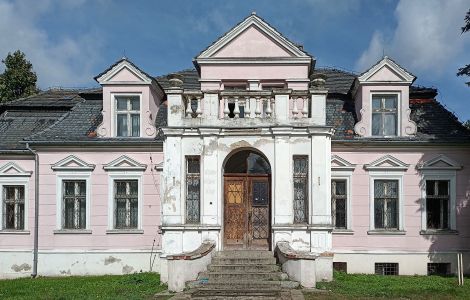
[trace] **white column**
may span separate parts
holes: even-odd
[[[164,143],[165,157],[163,175],[162,199],[162,214],[163,212],[162,221],[163,225],[181,224],[183,219],[182,216],[181,203],[182,201],[181,188],[184,183],[184,177],[182,173],[184,160],[181,153],[181,147],[182,141],[181,137],[168,136]]]
[[[218,129],[210,129],[206,128],[200,130],[201,135],[203,135],[203,147],[201,163],[201,178],[202,182],[201,197],[201,224],[210,225],[214,225],[218,224],[218,201],[220,197],[218,193],[218,184],[220,179],[217,175],[218,165],[218,151],[209,150],[219,143],[217,135],[220,130]]]
[[[182,95],[183,91],[180,89],[173,89],[171,90],[167,90],[168,112],[168,126],[180,126],[182,123],[185,116],[185,107]]]
[[[292,169],[289,138],[289,135],[275,135],[274,158],[275,172],[271,175],[273,176],[274,192],[275,196],[274,201],[274,224],[292,224],[293,220],[292,172],[290,170]]]

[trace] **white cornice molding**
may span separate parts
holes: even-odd
[[[123,60],[115,66],[113,68],[96,79],[101,85],[108,84],[114,84],[112,85],[121,84],[143,85],[142,84],[148,85],[152,84],[153,79],[149,77],[131,64],[128,60]],[[134,75],[142,81],[140,82],[136,82],[132,81],[130,82],[120,82],[115,82],[109,80],[117,74],[123,69],[127,69]]]
[[[279,32],[264,21],[260,18],[254,14],[252,14],[244,20],[215,42],[195,58],[199,63],[201,59],[210,58],[221,49],[231,42],[233,40],[251,26],[254,26],[269,37],[280,46],[285,50],[295,57],[301,57],[310,59],[310,57],[301,50],[295,45],[282,36]]]
[[[1,167],[0,168],[0,177],[29,177],[32,175],[32,171],[26,171],[14,162],[9,162]]]
[[[462,169],[462,165],[448,157],[442,154],[441,154],[431,159],[426,161],[418,165],[417,168],[419,170],[458,170]],[[446,165],[439,165],[439,163],[443,163]]]
[[[407,71],[392,60],[386,56],[384,58],[372,67],[367,71],[358,77],[359,83],[384,83],[384,81],[370,81],[369,79],[375,74],[383,68],[386,67],[390,68],[394,72],[401,78],[401,81],[392,81],[397,84],[404,83],[410,85],[414,81],[416,77]]]
[[[371,171],[373,170],[388,171],[405,171],[409,168],[409,164],[407,164],[396,158],[390,155],[386,155],[368,164],[364,164],[364,169]]]
[[[163,171],[164,166],[164,162],[163,161],[155,165],[155,170],[160,172]]]
[[[145,171],[147,167],[147,165],[146,164],[142,164],[132,159],[125,155],[123,155],[118,158],[103,166],[103,169],[107,171],[128,171],[126,170],[133,171]]]
[[[55,171],[92,171],[95,169],[95,165],[86,163],[86,162],[74,155],[70,155],[51,166],[51,169]]]
[[[332,170],[336,170],[341,171],[339,170],[348,171],[352,171],[355,169],[356,165],[354,164],[352,164],[348,161],[336,155],[332,155],[331,158],[331,164],[335,163],[338,165],[334,166],[332,164],[331,168]]]

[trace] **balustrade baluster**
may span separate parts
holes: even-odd
[[[240,113],[239,104],[239,98],[237,95],[235,98],[235,99],[234,115],[236,115],[233,117],[238,118],[239,118]]]
[[[261,103],[259,95],[257,98],[256,96],[256,103],[255,112],[256,118],[260,118],[261,114],[260,101]]]
[[[224,117],[227,118],[229,117],[229,114],[230,112],[228,104],[229,104],[228,97],[224,97],[223,99],[224,103]]]
[[[293,102],[293,106],[292,113],[293,117],[296,118],[298,117],[298,111],[297,102],[298,98],[294,98],[296,97],[292,98]]]
[[[191,104],[191,100],[188,96],[186,99],[187,99],[186,102],[187,100],[186,111],[186,116],[187,118],[191,117],[191,116],[193,112],[192,111]]]
[[[307,118],[308,116],[308,97],[302,97],[303,103],[302,116],[303,118]]]
[[[201,101],[201,97],[197,97],[197,104],[196,115],[197,117],[201,117],[202,113]]]
[[[245,96],[245,102],[244,117],[246,118],[250,118],[251,109],[250,108],[250,97]]]
[[[265,112],[267,117],[271,117],[272,115],[271,103],[271,99],[269,97],[267,98],[266,99],[266,104],[267,102],[266,110]]]

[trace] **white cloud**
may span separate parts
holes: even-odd
[[[2,39],[0,46],[0,57],[5,58],[8,52],[13,52],[18,49],[24,52],[33,65],[38,77],[38,83],[41,88],[46,88],[52,86],[62,86],[67,87],[88,86],[94,74],[92,70],[99,57],[101,45],[100,39],[97,33],[86,33],[79,36],[63,36],[55,40],[44,30],[38,24],[41,17],[48,17],[47,13],[53,9],[51,0],[31,1],[0,1],[0,35]],[[73,10],[84,4],[85,0],[77,1],[68,1],[63,1],[55,8],[73,14]]]
[[[401,0],[396,7],[395,14],[397,25],[392,35],[388,38],[383,31],[375,31],[368,47],[357,61],[356,66],[357,71],[364,71],[380,59],[384,53],[393,58],[412,72],[432,72],[434,77],[443,75],[451,63],[454,69],[456,59],[463,54],[466,45],[470,46],[469,40],[461,36],[460,31],[465,13],[470,7],[469,0],[455,0],[451,1],[435,0]]]

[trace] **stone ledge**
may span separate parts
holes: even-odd
[[[211,241],[206,241],[201,244],[196,250],[179,254],[169,255],[165,258],[168,260],[192,260],[200,258],[205,256],[210,253],[215,246],[215,243]]]
[[[28,230],[11,230],[3,229],[5,230],[0,230],[0,235],[4,234],[15,235],[29,235],[30,233],[30,231]]]
[[[53,233],[56,234],[92,234],[92,230],[80,229],[61,229],[59,230],[54,230]]]
[[[420,233],[420,235],[457,235],[460,233],[456,230],[421,230]]]
[[[370,230],[366,232],[368,233],[366,234],[371,235],[406,235],[406,231],[402,230]]]
[[[276,246],[278,252],[286,258],[289,259],[298,259],[309,260],[313,260],[318,259],[319,255],[309,252],[299,251],[294,250],[289,244],[288,242],[278,242]]]

